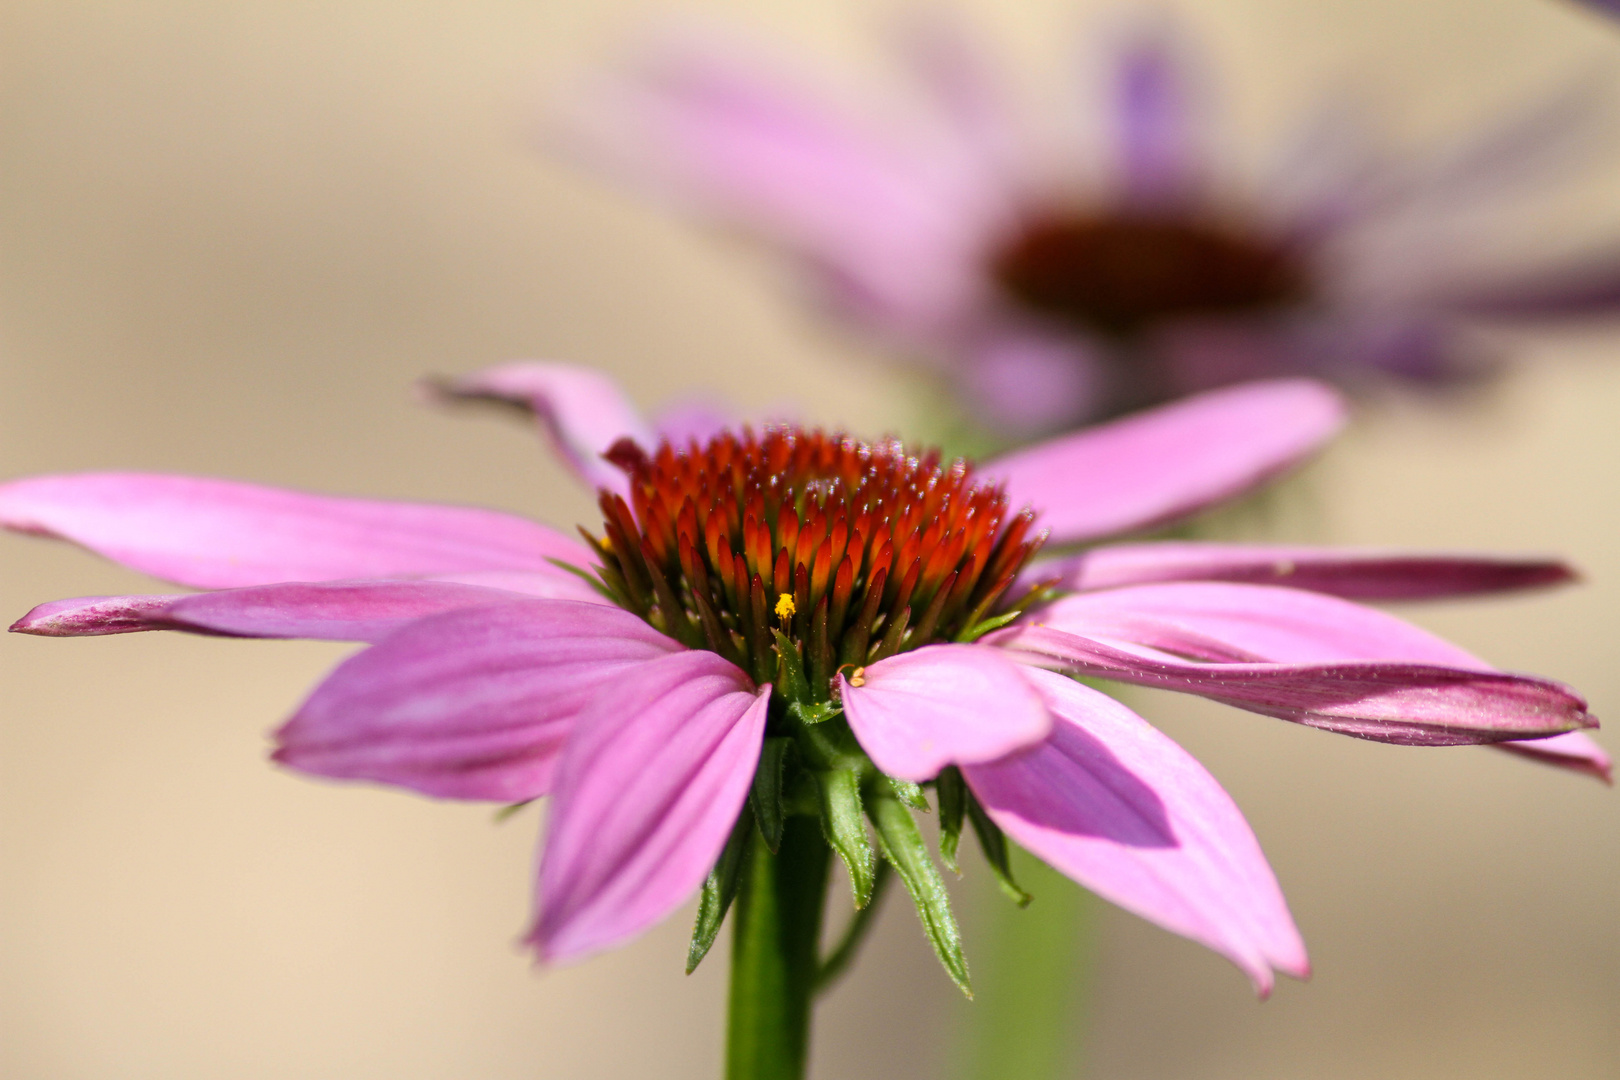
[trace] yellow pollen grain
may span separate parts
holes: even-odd
[[[779,620],[785,621],[793,617],[796,611],[796,605],[792,595],[782,594],[775,604],[775,613]]]

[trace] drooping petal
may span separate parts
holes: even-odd
[[[353,582],[286,583],[204,593],[81,598],[41,604],[11,626],[12,631],[44,636],[95,636],[150,630],[184,630],[230,636],[264,638],[302,638],[343,641],[376,641],[412,621],[441,612],[523,599],[517,594],[478,586],[426,581],[365,581]]]
[[[763,739],[770,687],[757,689],[740,670],[712,652],[692,651],[659,659],[618,680],[580,717],[559,768],[539,876],[539,915],[529,939],[546,961],[569,961],[612,946],[643,931],[669,914],[699,887],[720,854],[753,781]]]
[[[520,600],[495,606],[449,612],[416,621],[338,666],[276,735],[278,761],[300,771],[328,778],[383,782],[439,797],[512,802],[536,797],[548,791],[557,756],[578,715],[604,686],[631,678],[642,665],[683,648],[628,612],[609,606],[562,601]]]
[[[1245,492],[1302,460],[1329,439],[1344,422],[1343,400],[1327,386],[1306,380],[1272,380],[1217,390],[1050,441],[987,463],[983,474],[1004,480],[1013,504],[1031,503],[1041,514],[1041,523],[1058,543],[1086,540],[1165,523]]]
[[[1542,763],[1592,776],[1608,784],[1613,784],[1613,765],[1611,757],[1591,738],[1580,732],[1570,732],[1565,734],[1538,740],[1504,742],[1492,744],[1492,748],[1523,756]]]
[[[839,674],[838,685],[849,726],[874,763],[887,774],[911,781],[931,780],[948,763],[966,764],[991,760],[1044,739],[1053,724],[1040,696],[1026,683],[1026,669],[995,650],[980,645],[931,645],[887,658],[865,668],[857,686]]]
[[[1055,578],[1059,588],[1082,591],[1167,581],[1221,581],[1284,586],[1358,600],[1403,600],[1468,595],[1539,587],[1573,581],[1575,573],[1567,564],[1553,558],[1509,557],[1355,548],[1302,547],[1194,542],[1158,542],[1104,546],[1059,560],[1039,564],[1024,573],[1024,585]]]
[[[447,505],[343,498],[220,480],[163,474],[85,473],[30,478],[0,485],[0,527],[71,541],[136,570],[189,587],[230,588],[280,582],[437,575],[490,570],[519,570],[561,574],[550,559],[588,568],[592,563],[587,548],[540,524],[495,511]]]
[[[1199,660],[1217,662],[1323,663],[1350,660],[1389,660],[1444,665],[1473,670],[1491,670],[1489,666],[1457,646],[1388,613],[1323,594],[1273,586],[1201,581],[1139,585],[1073,595],[1039,610],[1029,621],[1088,638],[1137,645]]]
[[[1597,726],[1583,699],[1569,687],[1551,680],[1433,664],[1393,661],[1351,661],[1308,664],[1198,663],[1141,647],[1127,649],[1044,626],[1018,626],[985,637],[985,642],[1008,648],[1038,664],[1078,674],[1197,694],[1254,712],[1362,738],[1404,745],[1462,745],[1536,738]]]
[[[1303,978],[1309,970],[1305,949],[1271,869],[1249,827],[1231,798],[1191,755],[1117,701],[1055,673],[1033,670],[1028,673],[1056,720],[1046,741],[993,762],[963,767],[965,778],[991,817],[1012,838],[1058,870],[1107,899],[1171,931],[1193,939],[1228,957],[1248,974],[1262,996],[1272,990],[1272,968]]]
[[[656,444],[652,430],[613,379],[594,369],[553,362],[514,362],[427,384],[430,392],[448,400],[499,402],[529,411],[548,433],[559,456],[589,486],[624,493],[628,485],[624,473],[601,456],[620,438],[629,438],[648,450]]]

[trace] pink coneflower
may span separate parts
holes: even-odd
[[[1500,218],[1527,205],[1526,190],[1586,132],[1595,95],[1573,93],[1423,158],[1368,147],[1349,107],[1327,112],[1278,153],[1268,175],[1244,181],[1222,158],[1188,35],[1157,26],[1117,40],[1099,75],[1108,88],[1100,116],[1061,125],[1045,114],[1039,134],[979,40],[942,17],[912,25],[898,52],[918,92],[904,103],[869,94],[838,102],[822,77],[797,78],[758,48],[690,35],[667,39],[591,84],[564,126],[567,152],[642,190],[710,221],[741,229],[788,256],[823,309],[891,351],[941,370],[959,387],[966,412],[1015,436],[1052,429],[1249,378],[1303,373],[1360,389],[1391,380],[1440,386],[1480,377],[1496,354],[1473,329],[1474,320],[1554,319],[1613,311],[1620,300],[1620,254],[1613,245],[1565,261],[1530,258],[1508,247]]]
[[[912,817],[934,793],[947,866],[966,820],[1002,875],[1008,836],[1097,893],[1229,957],[1266,993],[1276,971],[1305,976],[1306,953],[1262,850],[1232,800],[1196,761],[1127,707],[1068,676],[1081,675],[1177,689],[1331,731],[1402,745],[1491,744],[1605,776],[1609,759],[1576,729],[1595,726],[1578,694],[1554,681],[1503,673],[1404,621],[1343,599],[1454,595],[1560,582],[1569,572],[1555,561],[1176,543],[1119,545],[1040,563],[1042,544],[1082,542],[1175,519],[1250,489],[1315,449],[1341,422],[1338,398],[1309,381],[1275,381],[1216,391],[974,467],[900,445],[783,425],[654,442],[615,395],[557,394],[559,367],[514,365],[447,384],[444,394],[513,400],[539,413],[576,469],[598,479],[602,522],[581,544],[522,518],[458,507],[350,500],[176,476],[80,473],[0,485],[0,524],[76,542],[134,568],[210,593],[64,600],[35,608],[13,630],[66,636],[164,628],[249,637],[310,637],[371,643],[336,668],[277,733],[276,760],[311,775],[392,784],[435,796],[509,803],[552,796],[530,941],[544,960],[568,961],[625,942],[704,889],[690,963],[701,960],[735,894],[739,910],[734,976],[746,1001],[773,1000],[772,1036],[733,1053],[802,1054],[826,863],[837,852],[864,907],[891,870],[909,889],[940,959],[965,989],[968,973],[938,870]]]

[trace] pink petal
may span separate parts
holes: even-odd
[[[1582,698],[1567,686],[1548,680],[1440,665],[1390,661],[1341,662],[1309,664],[1189,663],[1169,654],[1138,647],[1129,650],[1044,626],[1017,626],[985,637],[985,642],[1014,650],[1032,662],[1078,674],[1197,694],[1258,713],[1358,737],[1404,745],[1459,745],[1541,737],[1596,725]]]
[[[176,601],[193,594],[150,594],[146,595],[96,596],[65,599],[37,605],[9,627],[12,632],[55,637],[101,636],[177,627],[168,618],[168,611]]]
[[[881,771],[905,780],[922,781],[934,777],[946,764],[986,762],[1043,739],[1053,724],[1039,695],[1027,685],[1025,671],[996,650],[978,645],[930,645],[888,658],[864,669],[862,685],[854,686],[840,673],[837,681],[846,718],[861,745]]]
[[[295,769],[322,777],[383,782],[439,797],[513,802],[533,798],[548,791],[557,756],[578,715],[605,686],[628,678],[643,665],[682,648],[635,616],[610,606],[546,600],[520,600],[496,606],[456,611],[419,620],[341,664],[277,733],[275,759]]]
[[[1031,504],[1041,513],[1040,523],[1061,544],[1160,525],[1245,493],[1299,462],[1331,438],[1345,420],[1342,399],[1327,386],[1306,380],[1271,380],[1217,390],[1069,435],[987,463],[984,474],[1004,479],[1013,505]]]
[[[741,671],[714,653],[696,650],[656,660],[615,681],[578,721],[559,768],[539,880],[540,913],[530,938],[545,961],[570,961],[620,943],[662,920],[698,888],[720,854],[753,781],[763,737],[770,692],[768,685],[757,690]]]
[[[1141,585],[1073,595],[1043,608],[1029,621],[1092,639],[1136,644],[1194,659],[1215,662],[1321,663],[1368,660],[1404,661],[1486,671],[1493,669],[1464,650],[1389,613],[1322,594],[1274,586],[1206,582]]]
[[[1608,784],[1613,784],[1612,758],[1591,738],[1580,732],[1571,732],[1539,740],[1502,742],[1492,744],[1492,748],[1505,751],[1543,763],[1592,776]]]
[[[1126,588],[1068,598],[1039,613],[1040,623],[1087,637],[1121,640],[1205,660],[1259,660],[1290,663],[1333,662],[1343,660],[1398,660],[1485,671],[1495,670],[1456,646],[1388,614],[1321,595],[1261,586],[1200,583]],[[1589,738],[1574,732],[1545,740],[1492,743],[1493,747],[1608,780],[1609,758]],[[1507,570],[1506,580],[1535,577],[1537,564],[1525,563]],[[1538,564],[1555,570],[1559,564]]]
[[[1089,889],[1160,926],[1204,944],[1232,960],[1249,975],[1262,997],[1272,990],[1272,968],[1303,978],[1310,972],[1305,949],[1271,869],[1241,812],[1212,776],[1183,749],[1112,698],[1056,674],[1030,669],[1027,674],[1057,720],[1047,741],[997,761],[963,768],[967,781],[993,820],[1021,845]]]
[[[17,531],[72,541],[136,570],[183,585],[204,588],[229,588],[279,582],[434,575],[487,570],[518,570],[559,573],[551,558],[586,568],[592,564],[586,547],[540,524],[495,511],[435,504],[349,499],[205,478],[139,473],[88,473],[28,478],[0,486],[0,525]]]
[[[622,494],[627,491],[627,479],[622,471],[601,457],[619,439],[628,438],[648,449],[656,445],[652,431],[615,381],[595,369],[551,362],[513,362],[430,384],[430,391],[447,399],[496,401],[517,406],[532,413],[550,435],[555,449],[569,467],[591,488],[606,488]]]
[[[57,637],[98,636],[153,630],[181,630],[241,637],[376,641],[415,619],[445,611],[535,597],[606,603],[586,582],[568,573],[489,572],[446,580],[383,580],[278,584],[204,593],[82,597],[39,604],[9,628],[14,632]]]
[[[1353,599],[1370,600],[1418,599],[1506,591],[1573,581],[1574,571],[1557,559],[1531,557],[1511,558],[1465,554],[1424,553],[1400,550],[1302,547],[1191,542],[1160,542],[1107,546],[1035,566],[1025,573],[1026,584],[1055,577],[1063,589],[1090,590],[1165,581],[1223,581],[1285,586]]]

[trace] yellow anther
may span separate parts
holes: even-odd
[[[847,680],[850,686],[857,688],[864,686],[866,681],[864,667],[856,667]]]
[[[775,604],[775,613],[779,620],[785,622],[793,617],[796,611],[796,605],[792,595],[782,594]]]

